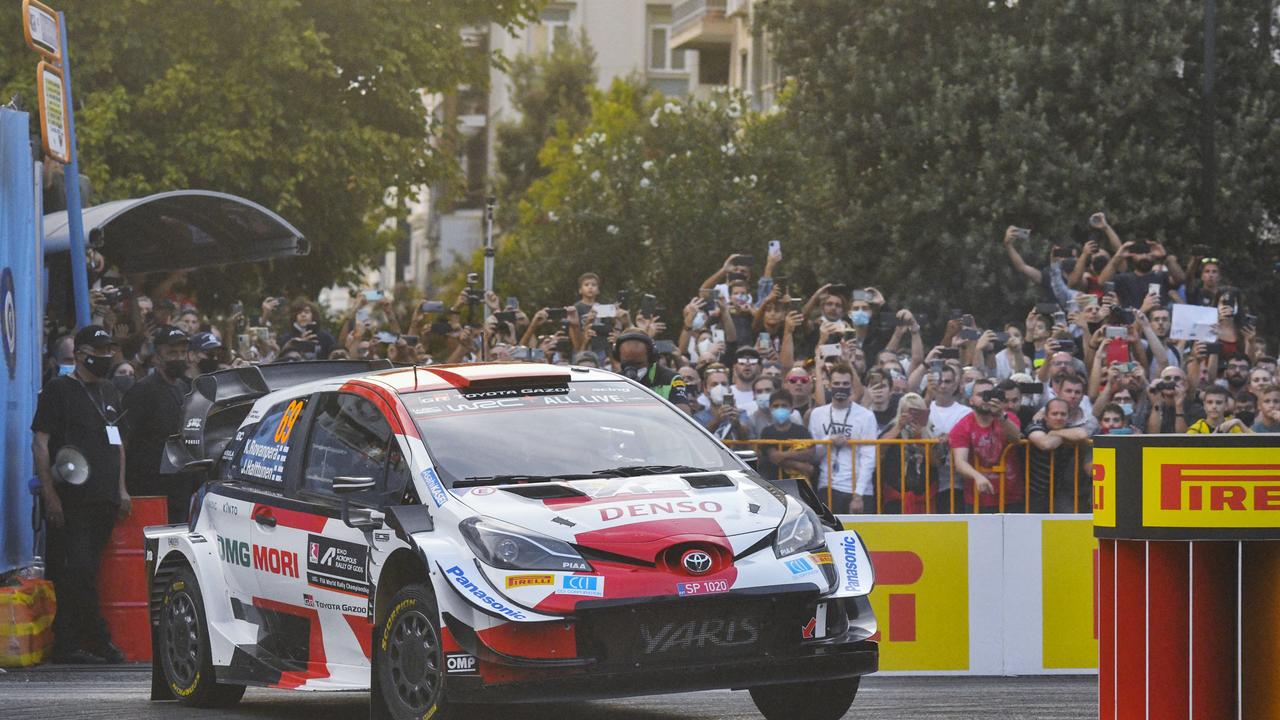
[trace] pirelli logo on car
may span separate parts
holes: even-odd
[[[1238,448],[1146,448],[1143,452],[1143,479],[1142,502],[1143,524],[1149,527],[1258,528],[1280,526],[1280,448],[1239,449]]]

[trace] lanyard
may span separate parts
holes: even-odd
[[[101,393],[95,398],[94,394],[90,391],[85,383],[73,375],[72,378],[76,383],[83,390],[101,419],[106,426],[112,426],[116,424],[108,419],[105,413],[105,400],[101,397]],[[118,416],[116,421],[118,423]]]

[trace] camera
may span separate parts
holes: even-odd
[[[600,322],[591,324],[590,329],[594,332],[596,336],[602,338],[607,337],[613,328],[612,323]]]
[[[1135,322],[1136,318],[1136,311],[1131,308],[1124,308],[1114,305],[1111,309],[1108,322],[1119,325],[1129,325]]]
[[[110,304],[114,304],[121,301],[133,298],[133,288],[129,285],[122,285],[103,293],[105,301]]]
[[[1156,391],[1163,392],[1176,390],[1177,385],[1174,381],[1168,380],[1162,380],[1155,384],[1153,388]]]
[[[445,306],[443,302],[438,300],[424,300],[420,306],[420,312],[425,313],[441,313],[445,312]]]
[[[517,320],[517,312],[513,310],[508,310],[504,311],[498,311],[493,314],[497,321],[514,324]]]
[[[994,388],[985,390],[979,395],[984,403],[997,402],[1003,402],[1004,398],[1003,391]]]

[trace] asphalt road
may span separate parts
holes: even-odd
[[[191,710],[173,703],[149,703],[149,666],[126,666],[98,669],[46,666],[31,670],[14,670],[0,675],[0,717],[29,719],[42,718],[159,718],[215,720],[238,718],[321,720],[359,718],[367,711],[367,693],[324,694],[250,689],[241,704],[229,711]],[[873,718],[877,720],[959,719],[972,720],[1082,720],[1096,718],[1096,679],[1093,675],[1019,678],[901,677],[866,677],[848,718]],[[586,720],[607,717],[611,720],[661,720],[726,719],[758,720],[759,716],[746,692],[712,691],[595,702],[519,706],[520,720]],[[478,720],[511,720],[511,708],[481,707],[466,716]]]

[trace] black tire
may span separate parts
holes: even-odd
[[[389,716],[395,720],[421,719],[446,720],[453,716],[447,699],[445,670],[437,605],[428,586],[421,583],[413,583],[401,588],[392,598],[387,616],[378,626],[376,632],[376,672],[380,697]]]
[[[839,720],[848,712],[856,696],[860,682],[859,676],[835,680],[762,686],[751,688],[749,692],[760,713],[768,720]]]
[[[182,567],[171,576],[165,588],[160,610],[158,651],[166,683],[179,702],[186,705],[209,708],[226,707],[236,704],[245,693],[245,685],[218,684],[212,663],[207,622],[198,582],[189,567]]]

